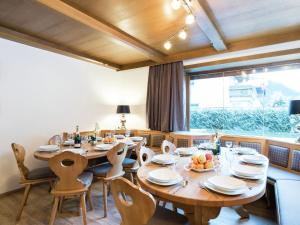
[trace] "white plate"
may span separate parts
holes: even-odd
[[[70,149],[64,149],[63,152],[68,151],[73,153],[82,155],[83,154],[86,152],[84,149],[78,148],[74,148]]]
[[[152,161],[157,163],[164,164],[171,164],[175,162],[176,158],[176,157],[170,154],[157,154],[159,155],[154,155],[152,159]]]
[[[74,140],[72,139],[70,139],[65,141],[62,143],[65,145],[74,145]]]
[[[95,146],[95,150],[103,151],[107,151],[113,148],[115,146],[112,144],[100,144]]]
[[[229,191],[221,190],[212,184],[208,182],[204,182],[204,185],[211,190],[222,194],[229,195],[238,195],[246,193],[249,189],[246,187],[242,189],[240,189],[233,191]]]
[[[175,152],[180,154],[181,155],[193,155],[197,149],[196,147],[191,147],[187,148],[176,148]]]
[[[217,188],[221,190],[226,192],[231,191],[235,191],[246,188],[247,187],[245,182],[236,178],[235,178],[228,176],[215,176],[208,179],[208,183],[212,184],[213,185]]]
[[[208,172],[213,170],[217,168],[219,166],[214,166],[213,168],[205,169],[197,169],[193,168],[188,164],[184,166],[184,169],[191,171],[190,170],[197,172]]]
[[[149,171],[148,177],[152,180],[161,183],[167,183],[174,182],[176,180],[180,179],[181,177],[177,172],[168,168],[162,168],[154,170],[150,172]]]
[[[39,146],[38,151],[39,151],[43,152],[41,151],[48,152],[54,152],[59,150],[59,146],[57,145],[42,145],[44,146]]]
[[[239,154],[244,155],[253,155],[257,154],[257,151],[255,149],[246,147],[237,147],[232,149],[234,150],[234,151]]]
[[[119,140],[119,143],[123,143],[129,146],[136,144],[131,140]]]
[[[143,139],[143,137],[137,136],[133,137],[130,137],[131,140],[135,142],[142,141]]]
[[[169,186],[177,184],[181,182],[182,182],[183,178],[181,176],[180,179],[172,181],[173,182],[165,183],[158,182],[154,180],[152,180],[152,179],[148,177],[147,180],[148,181],[155,184],[162,186]]]
[[[247,165],[235,164],[232,168],[232,169],[235,173],[240,175],[243,176],[249,176],[247,177],[256,176],[260,176],[264,175],[264,170],[260,167],[251,166]]]
[[[268,163],[268,159],[264,156],[259,154],[257,155],[244,155],[240,157],[240,159],[242,162],[254,164],[259,165],[263,165],[267,163]]]
[[[263,176],[244,176],[236,173],[232,170],[230,170],[230,173],[235,176],[240,178],[252,180],[258,180],[263,179]]]

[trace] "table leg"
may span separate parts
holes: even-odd
[[[210,219],[214,219],[215,218],[219,215],[221,208],[219,207],[209,207],[195,206],[194,209],[194,221],[191,221],[191,224],[194,225],[208,225]]]
[[[241,206],[234,206],[232,207],[240,217],[242,219],[249,219],[249,211],[248,213],[247,209],[245,209],[243,205],[239,205]]]

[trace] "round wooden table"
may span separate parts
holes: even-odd
[[[204,183],[210,177],[217,175],[229,175],[230,173],[228,163],[224,154],[225,149],[221,149],[223,153],[220,157],[220,166],[216,170],[208,172],[203,172],[201,173],[192,171],[188,171],[183,167],[190,162],[190,157],[181,157],[176,165],[170,166],[172,168],[177,170],[184,179],[188,181],[187,185],[184,188],[181,184],[165,187],[153,184],[146,180],[150,171],[160,168],[162,166],[151,163],[145,164],[138,170],[137,177],[142,188],[163,200],[173,203],[175,207],[182,208],[192,224],[199,225],[206,225],[210,219],[216,218],[219,215],[221,207],[233,207],[242,217],[243,210],[242,205],[256,201],[264,195],[266,186],[266,171],[265,176],[262,180],[244,180],[249,188],[249,189],[245,194],[234,196],[230,196],[219,194],[215,192],[201,188],[200,185]],[[267,165],[264,170],[267,171]]]
[[[92,145],[88,143],[84,143],[86,144],[82,144],[81,149],[84,149],[86,152],[82,155],[84,156],[88,159],[93,159],[102,157],[106,156],[107,152],[108,151],[103,151],[95,150],[95,146]],[[63,150],[75,148],[72,146],[62,146],[61,149],[55,152],[49,152],[35,151],[34,156],[36,159],[47,161],[54,156],[62,152]],[[131,150],[134,149],[136,146],[136,144],[134,144],[127,147]]]

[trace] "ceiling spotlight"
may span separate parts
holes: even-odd
[[[185,23],[189,25],[189,24],[193,24],[195,22],[195,18],[193,14],[189,13],[191,14],[189,14],[186,16]]]
[[[172,46],[171,42],[169,41],[168,41],[164,43],[164,48],[167,50],[169,50]]]
[[[256,69],[254,69],[253,68],[252,73],[256,73]]]
[[[268,68],[266,66],[264,69],[264,72],[268,72]]]
[[[171,5],[174,10],[178,10],[180,8],[181,4],[180,0],[172,0]]]
[[[181,38],[183,40],[185,40],[187,36],[187,34],[185,30],[181,30],[178,35],[180,39]]]

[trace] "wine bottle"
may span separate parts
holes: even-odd
[[[79,131],[79,127],[77,124],[76,129],[76,131],[74,139],[74,148],[80,148],[81,146],[81,139]]]

